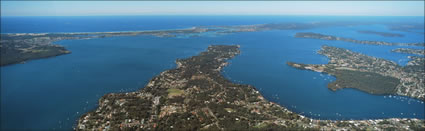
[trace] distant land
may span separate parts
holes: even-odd
[[[71,53],[62,46],[53,44],[54,42],[62,40],[73,39],[86,39],[101,38],[117,36],[124,36],[147,35],[151,35],[159,37],[174,37],[180,34],[195,34],[203,32],[209,31],[209,29],[193,28],[188,29],[170,30],[143,31],[123,32],[101,32],[79,33],[23,33],[5,34],[1,34],[0,49],[1,47],[1,66],[19,63],[29,60],[49,57],[61,55]]]
[[[425,25],[423,23],[419,23],[413,24],[414,23],[409,24],[401,23],[394,23],[390,24],[387,24],[387,25],[391,30],[398,31],[409,32],[421,34],[425,34],[425,32],[423,32],[425,28]],[[422,30],[420,31],[417,30]]]
[[[290,111],[286,108],[265,99],[254,86],[232,83],[221,75],[222,68],[227,65],[227,61],[240,53],[238,45],[227,46],[223,45],[212,45],[204,52],[190,58],[176,60],[177,68],[165,71],[150,80],[146,86],[138,91],[123,93],[111,93],[104,96],[99,100],[99,107],[81,116],[74,130],[98,130],[102,129],[119,130],[224,130],[279,130],[283,129],[292,130],[425,130],[425,121],[420,119],[395,118],[387,119],[361,120],[316,120]],[[332,59],[328,64],[318,65],[289,62],[286,64],[299,69],[303,69],[326,73],[334,76],[338,79],[328,85],[329,89],[336,90],[344,88],[355,88],[368,93],[380,95],[393,94],[407,96],[424,100],[424,57],[410,56],[410,61],[406,66],[402,67],[391,61],[368,56],[341,48],[323,46],[319,53]],[[330,26],[346,26],[359,25],[371,23],[347,23],[278,23],[247,25],[223,26],[200,26],[184,29],[139,31],[105,32],[46,33],[21,33],[1,34],[1,66],[22,63],[28,60],[50,57],[71,53],[62,46],[53,44],[57,41],[72,39],[89,39],[122,36],[134,36],[145,35],[159,37],[178,37],[183,36],[196,37],[205,33],[222,34],[276,30],[299,30]],[[308,38],[330,40],[337,40],[361,44],[396,46],[424,46],[424,43],[396,43],[380,41],[366,41],[308,32],[300,32],[294,36],[298,38]],[[424,50],[402,48],[393,50],[394,52],[420,55]],[[411,31],[421,26],[408,26],[388,25],[392,30]],[[369,32],[367,34],[390,35],[382,32]]]
[[[408,54],[423,55],[421,56],[425,55],[425,53],[423,49],[418,49],[404,48],[398,48],[391,51],[393,52],[404,53]]]
[[[336,81],[328,84],[328,88],[335,90],[346,88],[354,88],[373,94],[386,95],[391,94],[407,96],[417,98],[423,101],[425,100],[424,78],[425,74],[424,65],[425,61],[425,57],[408,57],[412,60],[404,67],[398,65],[394,62],[387,60],[373,57],[350,51],[346,49],[327,46],[324,46],[317,52],[330,58],[329,64],[320,65],[308,64],[300,64],[289,62],[287,64],[293,67],[300,69],[312,70],[318,72],[322,72],[327,73],[336,77]]]
[[[147,85],[139,91],[124,93],[111,93],[104,96],[100,99],[98,108],[81,116],[75,130],[188,130],[424,130],[425,127],[424,120],[416,119],[403,119],[399,118],[366,120],[345,120],[341,121],[323,120],[319,120],[308,118],[290,111],[284,107],[267,100],[261,95],[257,89],[250,85],[245,85],[233,83],[222,76],[221,73],[222,68],[227,65],[227,60],[232,58],[240,53],[238,45],[212,45],[205,51],[196,56],[185,59],[180,59],[176,60],[177,68],[165,71],[159,75],[151,79]]]
[[[21,63],[28,60],[44,58],[72,53],[65,48],[59,45],[52,44],[57,41],[69,39],[88,39],[121,36],[126,36],[149,35],[159,37],[176,37],[184,35],[192,37],[195,37],[207,32],[218,34],[223,34],[243,32],[251,32],[273,30],[298,30],[332,26],[347,26],[371,24],[374,23],[348,22],[318,22],[314,23],[271,23],[267,24],[245,25],[223,26],[200,26],[184,29],[160,30],[136,31],[108,32],[85,32],[63,33],[11,33],[1,34],[0,48],[1,56],[0,66]],[[309,38],[331,40],[338,40],[363,44],[388,45],[417,46],[424,46],[424,43],[394,43],[379,41],[367,41],[357,40],[313,33],[297,33],[295,37],[304,38]],[[414,24],[409,24],[402,26],[399,24],[387,24],[392,30],[411,31],[409,30],[420,28],[420,25]],[[378,32],[374,32],[375,35]]]
[[[404,35],[395,33],[381,32],[373,31],[365,30],[361,30],[357,32],[360,32],[358,33],[369,34],[373,34],[382,36],[387,37],[404,37]]]
[[[356,43],[361,44],[378,45],[397,46],[425,46],[425,43],[398,43],[381,41],[377,41],[361,40],[357,40],[349,38],[339,37],[330,35],[326,35],[317,33],[309,32],[298,32],[300,33],[296,33],[295,37],[300,38],[305,38],[318,39],[327,40],[342,41]]]
[[[218,34],[272,30],[303,29],[327,26],[349,26],[355,23],[312,23],[308,24],[302,23],[272,23],[270,24],[247,25],[225,26],[201,26],[184,29],[163,30],[141,31],[113,32],[87,32],[65,33],[23,33],[1,34],[1,66],[7,65],[21,63],[27,60],[43,58],[71,53],[62,46],[53,44],[52,42],[69,39],[85,39],[100,38],[122,36],[126,36],[149,35],[159,37],[173,37],[186,36],[193,37],[201,35],[206,32]],[[355,72],[351,69],[334,71],[326,70],[331,74],[337,76],[338,80],[330,85],[330,89],[335,90],[342,88],[354,87],[366,92],[374,94],[397,94],[421,99],[424,100],[424,85],[416,83],[423,83],[423,78],[416,77],[425,71],[417,65],[423,65],[422,57],[411,57],[410,65],[403,68],[390,61],[383,60],[383,64],[377,63],[375,64],[369,62],[376,61],[376,58],[332,48],[325,47],[318,52],[333,59],[343,61],[350,60],[347,62],[334,63],[341,68],[346,68],[346,66],[354,66],[362,62],[368,66],[367,72]],[[330,40],[336,40],[362,44],[397,46],[424,46],[424,43],[395,43],[380,41],[357,40],[353,39],[308,32],[299,32],[294,36],[298,38],[308,38]],[[353,79],[353,75],[360,75],[373,76],[372,78],[381,80],[389,85],[376,86],[375,84],[368,85],[367,81],[372,80],[364,77],[357,77]],[[393,50],[395,52],[417,54],[423,54],[423,50],[415,49],[404,48]],[[379,71],[379,72],[370,69],[383,67],[381,65],[389,65],[388,69]],[[290,65],[299,65],[302,70],[310,65],[297,64],[289,62]],[[326,69],[338,68],[326,66]],[[365,81],[364,83],[359,83],[354,81]],[[320,70],[324,71],[325,67],[322,66]],[[405,73],[395,73],[397,70]],[[370,59],[368,63],[363,60]],[[344,54],[351,54],[344,57]],[[349,73],[351,77],[346,77]],[[358,55],[362,59],[357,58]],[[381,89],[380,87],[386,87]]]

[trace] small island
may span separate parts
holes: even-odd
[[[400,66],[394,62],[387,60],[373,57],[350,51],[346,49],[328,46],[325,45],[317,52],[330,58],[329,64],[320,65],[308,64],[300,64],[292,62],[288,62],[287,64],[293,67],[300,69],[313,70],[313,71],[326,73],[336,77],[336,81],[329,83],[328,88],[332,90],[337,90],[343,88],[354,88],[368,93],[382,95],[393,94],[407,96],[423,100],[425,100],[425,94],[424,78],[425,72],[423,67],[424,63],[424,57],[410,57],[411,61],[404,67]]]
[[[343,121],[323,120],[317,120],[306,117],[290,111],[283,107],[267,100],[253,86],[233,83],[222,76],[220,70],[227,65],[227,60],[232,58],[240,53],[238,45],[214,45],[207,48],[207,51],[203,52],[198,55],[185,59],[180,59],[176,60],[177,68],[165,71],[150,80],[148,84],[139,91],[123,93],[111,93],[104,96],[99,100],[99,107],[81,116],[75,130],[182,130],[332,130],[382,130],[386,129],[403,130],[423,130],[425,127],[424,120],[416,119],[405,119],[399,118],[368,120],[347,120]]]
[[[321,34],[317,33],[307,32],[299,32],[301,33],[296,33],[295,37],[298,38],[303,38],[320,39],[325,40],[342,41],[354,43],[361,44],[377,45],[396,46],[425,46],[425,43],[396,43],[380,41],[375,41],[361,40],[357,40],[349,38],[340,37],[328,35]]]

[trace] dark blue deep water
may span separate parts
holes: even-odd
[[[344,42],[294,38],[296,32],[313,32],[348,37],[365,40],[377,40],[393,42],[424,42],[424,34],[409,32],[391,31],[387,26],[379,24],[372,24],[346,27],[337,26],[300,30],[254,32],[212,36],[172,38],[161,38],[149,36],[115,37],[101,39],[79,40],[64,40],[56,43],[64,46],[73,53],[65,55],[43,59],[29,61],[24,64],[18,64],[1,67],[1,129],[66,129],[71,130],[73,125],[80,115],[95,108],[99,98],[107,93],[139,90],[154,76],[165,70],[174,68],[176,58],[187,58],[205,50],[211,44],[241,44],[241,54],[230,61],[230,65],[223,70],[223,75],[235,82],[254,85],[268,99],[301,114],[318,119],[369,119],[398,117],[424,119],[424,104],[419,100],[397,96],[382,96],[372,95],[353,89],[345,89],[334,92],[328,89],[327,84],[336,78],[316,72],[295,69],[284,64],[289,61],[311,64],[326,64],[329,59],[316,53],[322,45],[341,47],[365,54],[394,61],[402,65],[408,63],[407,54],[391,53],[391,49],[400,48],[396,46],[385,46],[363,45]],[[1,33],[67,32],[129,31],[185,28],[202,25],[228,25],[257,24],[285,22],[352,21],[389,22],[423,22],[423,17],[366,17],[268,16],[120,16],[112,17],[101,16],[97,17],[1,17]],[[369,30],[404,34],[406,37],[385,37],[374,35],[357,33],[358,30]]]

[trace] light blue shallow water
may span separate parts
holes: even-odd
[[[224,69],[223,75],[235,82],[255,85],[267,99],[280,104],[296,112],[319,119],[365,119],[398,117],[409,118],[424,118],[424,104],[417,100],[399,96],[393,97],[372,95],[353,89],[345,89],[334,92],[327,89],[327,84],[336,79],[331,76],[315,72],[295,69],[285,64],[289,61],[312,64],[326,64],[329,59],[316,53],[324,44],[338,47],[342,47],[369,55],[394,61],[402,65],[407,62],[407,54],[393,53],[389,50],[400,47],[363,45],[344,42],[294,38],[294,34],[301,31],[287,30],[289,31],[276,31],[241,33],[219,36],[209,36],[182,38],[160,38],[147,36],[127,37],[116,37],[100,39],[82,40],[69,40],[57,42],[70,50],[71,54],[44,59],[28,61],[27,63],[1,67],[1,129],[70,129],[81,114],[96,107],[97,100],[106,93],[115,92],[124,92],[137,90],[144,86],[152,77],[167,69],[175,68],[174,61],[178,58],[187,58],[205,50],[211,44],[241,44],[241,54],[230,61],[230,65]],[[313,32],[369,40],[383,40],[393,42],[423,42],[424,36],[413,33],[401,32],[407,37],[395,38],[390,38],[373,35],[358,34],[356,30],[369,30],[395,32],[387,29],[381,25],[366,25],[346,28],[338,27],[332,27],[301,30],[303,32]],[[289,18],[259,17],[243,17],[231,19],[227,17],[210,22],[204,21],[204,25],[224,25],[226,21],[234,21],[230,24],[244,23],[257,24],[264,22],[283,21],[300,22],[318,20],[317,17],[310,18],[300,17]],[[106,30],[119,31],[131,28],[108,25],[96,25],[92,23],[84,26],[95,26],[85,30],[69,29],[69,27],[62,29],[52,28],[53,31],[60,32],[72,31],[81,32],[89,32]],[[150,19],[155,26],[155,18],[147,17],[145,18],[128,18],[130,24],[137,25],[138,19]],[[200,20],[196,17],[186,20],[193,22],[185,25],[190,26],[197,25],[195,20]],[[28,27],[33,32],[50,32],[42,29]],[[328,17],[320,19],[329,20],[335,20],[339,18]],[[179,28],[179,24],[165,26],[172,28]],[[116,19],[104,18],[107,24]],[[160,29],[162,24],[158,24],[151,29]],[[212,19],[217,17],[203,17],[203,19]],[[156,21],[161,21],[165,18],[157,18]],[[17,32],[24,30],[15,28]],[[75,26],[82,28],[83,24]],[[93,20],[82,19],[88,22]]]

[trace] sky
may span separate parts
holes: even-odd
[[[111,15],[326,15],[349,16],[424,16],[424,1],[297,1],[209,1],[124,1],[120,2],[116,1],[1,1],[1,16],[88,16]]]

